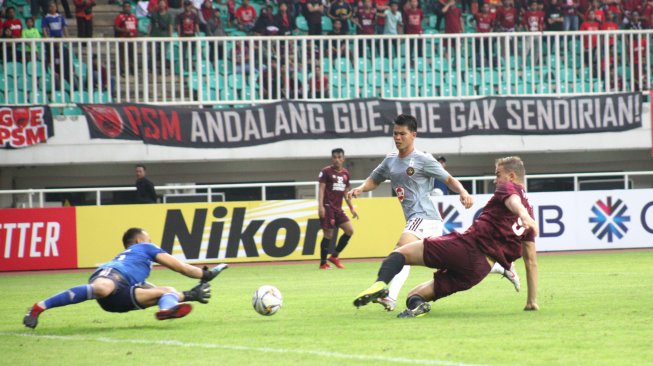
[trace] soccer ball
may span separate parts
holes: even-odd
[[[264,285],[257,289],[253,296],[252,300],[252,304],[254,308],[259,314],[267,316],[272,315],[279,311],[282,305],[283,300],[281,292],[277,288],[273,286],[268,285]]]

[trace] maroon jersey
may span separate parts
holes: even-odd
[[[526,31],[535,32],[540,32],[544,30],[544,23],[545,13],[541,11],[529,11],[524,12],[523,16],[522,21]]]
[[[514,30],[517,20],[517,12],[516,8],[512,7],[508,8],[504,7],[497,8],[497,21],[502,31],[503,30]]]
[[[463,33],[463,28],[461,16],[462,16],[462,10],[456,6],[451,6],[445,14],[445,33],[451,34],[454,33]]]
[[[375,9],[371,8],[368,10],[360,7],[357,13],[357,16],[360,26],[358,29],[358,34],[369,34],[367,35],[375,34],[376,13]]]
[[[473,17],[475,17],[476,25],[476,29],[477,33],[487,33],[492,31],[492,25],[494,18],[495,17],[491,14],[478,13]]]
[[[534,217],[532,208],[526,196],[523,186],[510,182],[497,186],[494,194],[485,206],[480,216],[463,235],[465,239],[473,243],[485,254],[495,260],[505,268],[510,268],[510,264],[522,256],[521,241],[534,241],[534,235],[532,230],[525,230],[522,226],[518,215],[511,212],[505,205],[505,200],[514,194],[518,195],[522,203],[531,217]]]
[[[346,191],[350,185],[349,183],[350,177],[348,170],[342,167],[340,171],[335,170],[332,166],[327,166],[320,171],[318,179],[320,183],[324,183],[326,184],[323,203],[325,207],[329,207],[333,209],[340,210],[342,209],[342,202]]]
[[[422,24],[423,14],[422,10],[418,8],[414,9],[409,7],[404,10],[404,14],[405,34],[422,34],[423,32]]]

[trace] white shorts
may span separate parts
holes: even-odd
[[[423,239],[426,237],[435,236],[439,236],[443,235],[443,220],[428,220],[420,218],[411,218],[406,224],[403,233],[409,233],[415,236],[419,239]]]

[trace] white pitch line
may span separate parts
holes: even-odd
[[[149,345],[161,345],[191,348],[217,349],[247,351],[253,351],[266,353],[295,354],[337,358],[349,360],[379,361],[393,363],[424,365],[453,366],[481,366],[481,365],[447,361],[415,359],[400,357],[390,357],[367,355],[351,354],[335,352],[264,347],[257,347],[234,345],[227,345],[204,343],[183,342],[174,340],[158,340],[152,341],[128,339],[118,339],[102,337],[95,338],[91,337],[50,335],[22,333],[18,333],[0,332],[0,336],[13,337],[27,337],[67,341],[79,341],[124,344]]]

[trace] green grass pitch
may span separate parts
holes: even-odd
[[[0,317],[0,356],[4,365],[173,365],[463,365],[653,365],[653,251],[632,251],[539,255],[539,312],[523,312],[526,292],[516,293],[509,282],[496,275],[491,275],[475,288],[436,302],[428,316],[416,319],[396,319],[397,312],[386,313],[375,303],[357,310],[351,303],[355,295],[374,281],[379,262],[346,262],[345,270],[319,271],[316,264],[234,265],[214,281],[212,302],[208,305],[194,304],[194,311],[183,319],[160,321],[154,319],[155,308],[123,314],[111,314],[102,311],[94,301],[52,310],[42,314],[37,330],[25,329],[20,322],[27,307],[37,300],[86,281],[90,271],[74,273],[13,274],[0,276],[2,311]],[[277,285],[284,297],[284,307],[274,316],[264,317],[252,310],[251,297],[256,288],[264,284]],[[196,282],[166,270],[156,270],[150,278],[153,283],[187,290]],[[430,270],[414,267],[402,295],[413,286],[430,278]],[[516,265],[524,283],[523,261]]]

